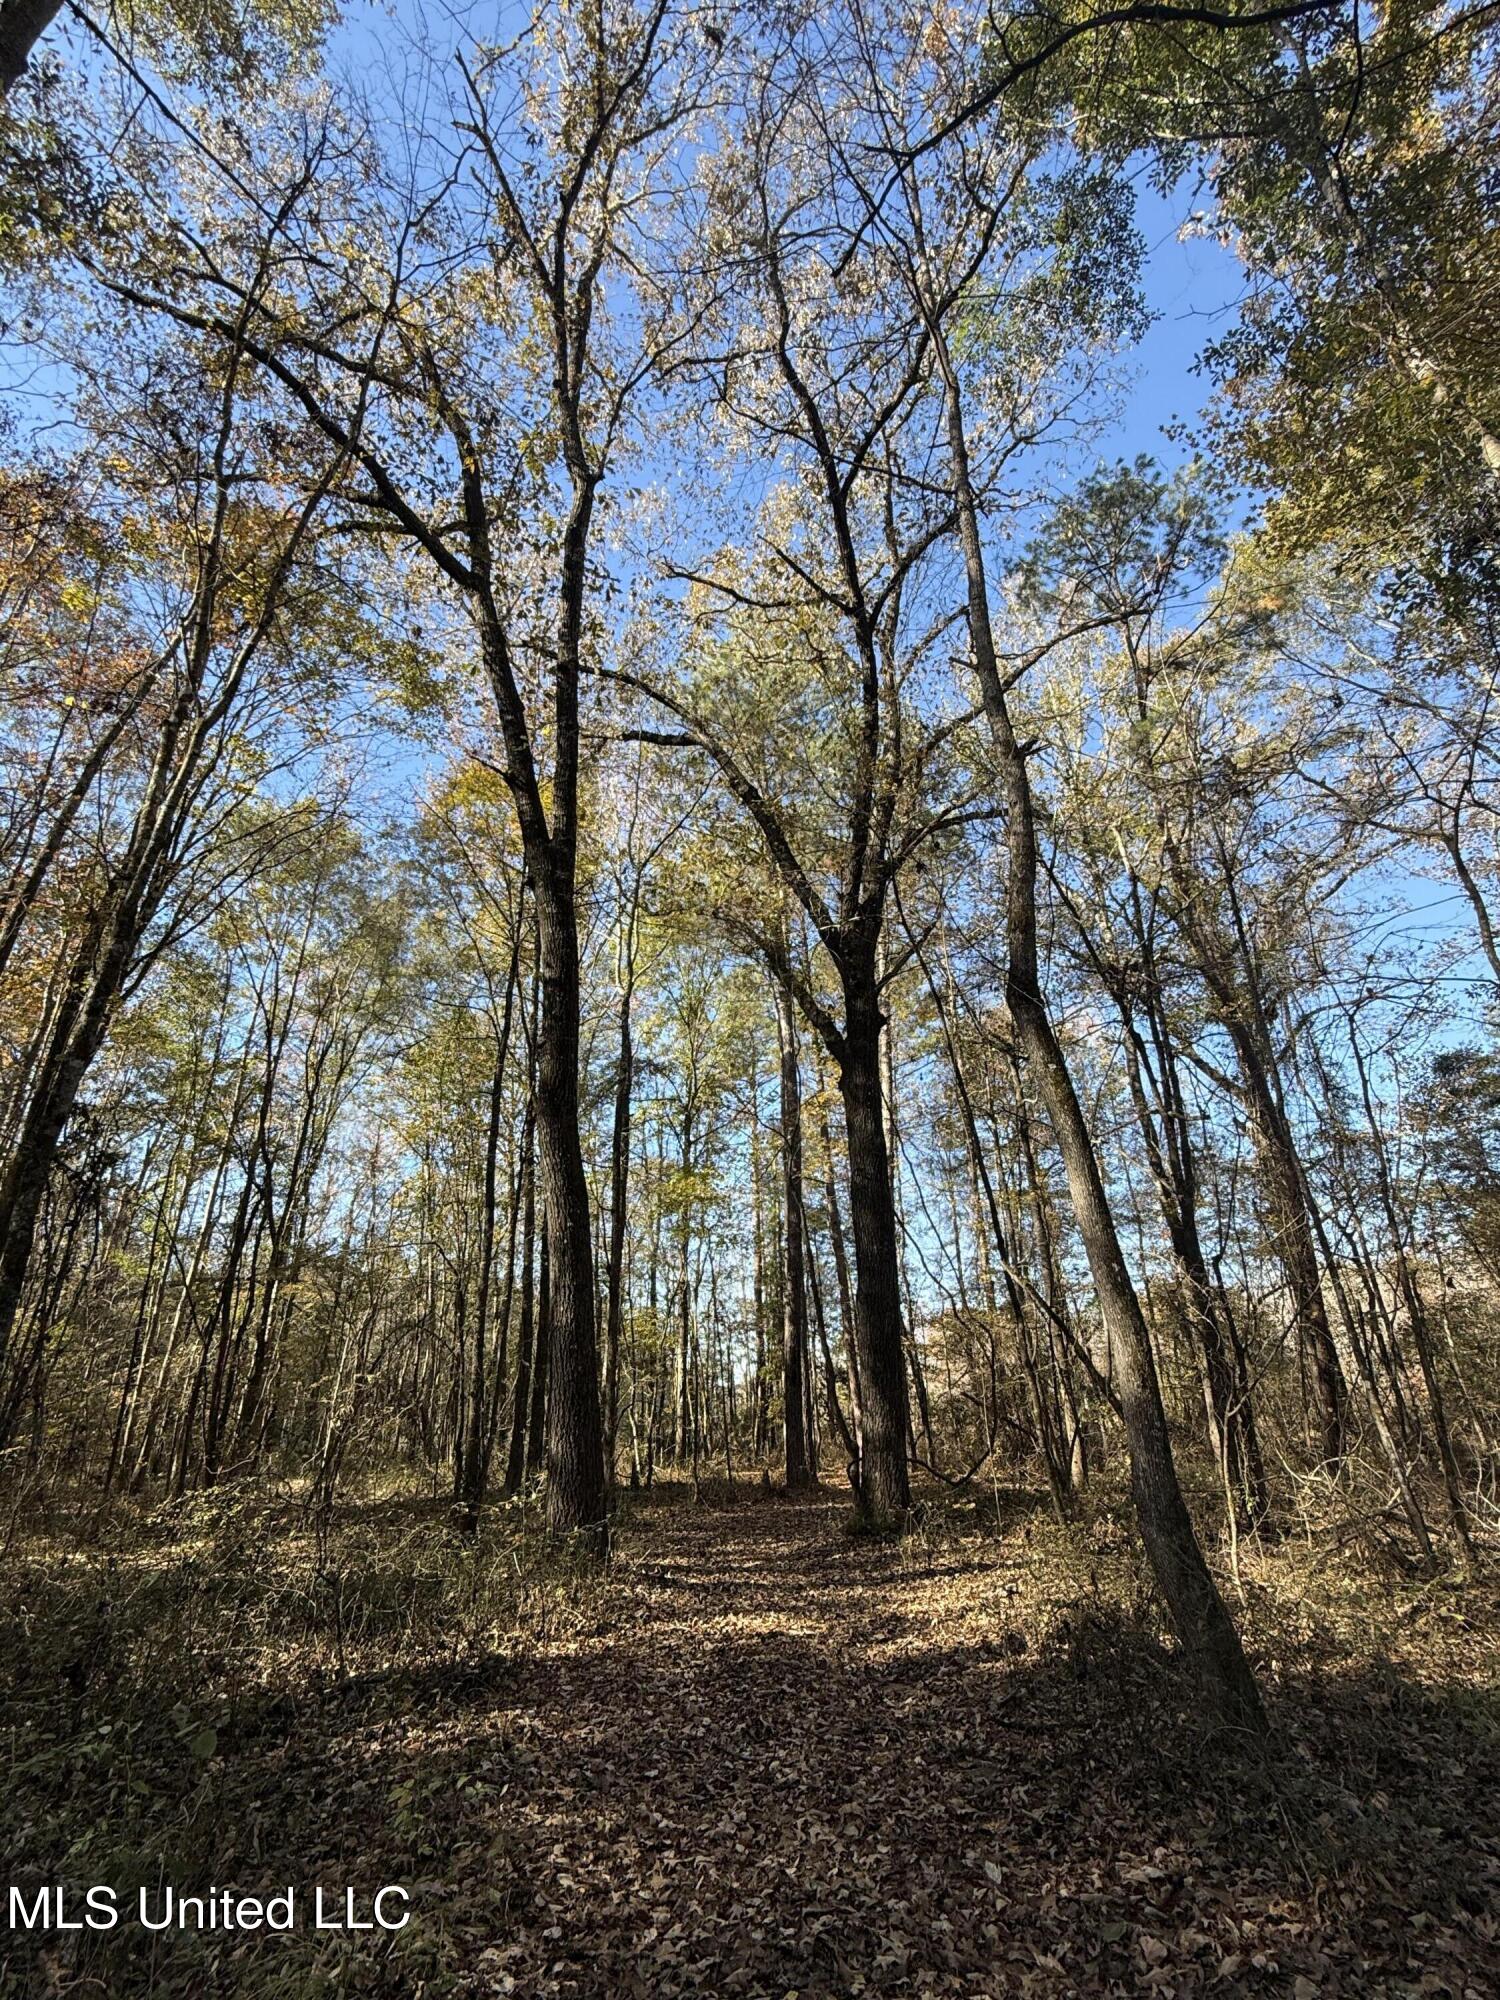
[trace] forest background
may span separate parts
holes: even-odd
[[[429,12],[0,4],[0,1472],[18,1613],[9,1658],[16,1865],[70,1880],[102,1855],[127,1877],[203,1849],[248,1867],[243,1814],[293,1848],[327,1837],[266,1806],[266,1736],[322,1673],[405,1677],[625,1632],[632,1561],[831,1535],[822,1556],[854,1595],[950,1540],[981,1581],[1021,1538],[1037,1552],[1029,1637],[990,1617],[987,1644],[1116,1654],[1199,1757],[1254,1769],[1258,1814],[1313,1825],[1326,1795],[1287,1802],[1298,1700],[1343,1704],[1363,1752],[1416,1755],[1436,1729],[1462,1792],[1492,1752],[1500,1278],[1495,524],[1500,480],[1494,8],[1130,4],[831,8],[622,0]],[[1494,1839],[1376,1819],[1467,1897],[1442,1953],[1463,1969],[1493,1947]],[[1377,1751],[1359,1733],[1414,1676],[1438,1707]],[[412,1779],[395,1807],[410,1865],[451,1807]],[[422,1976],[478,1977],[461,1919]],[[96,1940],[47,1962],[55,1991],[93,1977]]]

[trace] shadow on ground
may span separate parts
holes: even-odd
[[[1497,1735],[1493,1711],[1462,1682],[1425,1688],[1374,1661],[1268,1663],[1278,1742],[1269,1759],[1206,1738],[1174,1663],[1147,1626],[1107,1607],[1044,1621],[1014,1581],[1005,1545],[978,1538],[915,1550],[850,1542],[834,1500],[721,1502],[635,1501],[609,1582],[574,1599],[548,1630],[319,1675],[295,1655],[266,1661],[217,1716],[211,1749],[137,1716],[121,1742],[108,1679],[29,1714],[53,1735],[7,1811],[15,1879],[256,1887],[409,1888],[413,1922],[394,1935],[163,1936],[144,1942],[138,1930],[9,1941],[0,1992],[120,1995],[565,1995],[587,2000],[729,1996],[1219,1994],[1484,1996],[1500,1989]],[[88,1820],[56,1808],[23,1818],[36,1770],[94,1800]]]

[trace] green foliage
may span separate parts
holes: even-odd
[[[245,91],[294,69],[311,69],[325,36],[339,16],[336,0],[205,0],[117,0],[112,12],[112,30],[126,49],[145,49],[168,82],[193,84],[227,94]]]
[[[1035,171],[1010,201],[1005,236],[1005,273],[999,284],[979,281],[956,321],[955,352],[975,360],[982,378],[1012,397],[1082,368],[1092,350],[1121,351],[1140,338],[1150,320],[1140,286],[1145,243],[1136,226],[1133,190],[1125,178],[1109,166],[1077,158],[1059,167]]]
[[[1181,602],[1217,574],[1228,550],[1213,497],[1198,467],[1166,475],[1145,455],[1128,464],[1099,468],[1083,476],[1052,512],[1025,552],[1017,571],[1023,603],[1036,615],[1054,615],[1062,625],[1093,614],[1143,618],[1155,614],[1165,602]]]
[[[1493,163],[1500,132],[1492,21],[1485,10],[1409,0],[1376,12],[1354,3],[1291,24],[1227,32],[1220,26],[1145,22],[1072,42],[1032,87],[1048,102],[1076,110],[1079,143],[1115,160],[1144,147],[1160,180],[1202,174],[1212,202],[1198,223],[1239,255],[1250,287],[1234,327],[1208,350],[1224,394],[1210,433],[1224,464],[1267,494],[1272,530],[1287,550],[1332,543],[1371,574],[1414,568],[1458,611],[1471,611],[1476,588],[1493,597],[1500,456],[1500,373],[1489,329],[1500,314],[1500,233],[1494,229]],[[1013,32],[1037,40],[1089,11],[1082,0],[1076,8],[1022,16]]]

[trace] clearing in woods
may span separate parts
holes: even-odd
[[[1356,1995],[1497,1991],[1495,1777],[1416,1691],[1360,1672],[1321,1691],[1288,1681],[1275,1719],[1295,1732],[1293,1793],[1285,1773],[1230,1776],[1192,1724],[1189,1689],[1153,1641],[1105,1610],[1080,1617],[1070,1576],[1050,1569],[1058,1531],[1040,1514],[1012,1524],[1003,1539],[939,1538],[898,1548],[848,1539],[839,1503],[657,1504],[626,1532],[603,1626],[548,1651],[491,1712],[524,1728],[527,1767],[505,1796],[533,1905],[522,1936],[489,1956],[502,1992],[650,1997],[737,1994],[831,2000],[862,1994],[1318,1993]],[[1414,1880],[1403,1781],[1420,1781],[1430,1876]],[[1094,1575],[1121,1553],[1105,1521]]]
[[[1274,1757],[1247,1765],[1203,1737],[1188,1684],[1161,1644],[1128,1530],[1109,1512],[1060,1530],[1033,1496],[933,1500],[924,1531],[900,1545],[850,1538],[843,1495],[796,1500],[669,1487],[626,1498],[615,1558],[603,1577],[532,1571],[507,1548],[514,1510],[487,1519],[475,1550],[429,1502],[348,1511],[313,1563],[299,1509],[194,1541],[181,1524],[151,1558],[108,1558],[107,1629],[67,1612],[89,1655],[60,1701],[56,1689],[59,1570],[38,1559],[23,1585],[40,1753],[6,1813],[12,1851],[58,1845],[69,1816],[94,1880],[111,1878],[89,1831],[135,1809],[133,1865],[145,1854],[181,1884],[406,1884],[414,1921],[391,1938],[198,1938],[53,1940],[38,1965],[10,1957],[0,1990],[213,1995],[505,1995],[664,2000],[679,1996],[1170,1995],[1488,1996],[1497,1985],[1497,1869],[1493,1595],[1488,1586],[1329,1582],[1326,1597],[1269,1552],[1245,1558],[1243,1620],[1273,1703]],[[224,1628],[228,1592],[241,1607],[239,1653],[195,1650],[183,1593],[203,1596],[206,1631]],[[124,1707],[141,1676],[189,1694],[173,1732]],[[148,1798],[109,1793],[128,1731]],[[425,1636],[389,1612],[437,1588]],[[180,1666],[150,1665],[150,1645],[178,1645]],[[283,1579],[257,1611],[252,1597],[280,1562]],[[510,1629],[492,1616],[508,1576]]]

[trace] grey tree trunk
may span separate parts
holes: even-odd
[[[803,1490],[812,1483],[805,1418],[807,1353],[807,1325],[805,1269],[802,1247],[805,1236],[801,1094],[796,1026],[790,997],[778,982],[775,995],[780,1065],[780,1090],[782,1141],[783,1219],[785,1238],[783,1297],[783,1376],[785,1427],[785,1476],[788,1491]]]
[[[1115,1382],[1130,1453],[1132,1491],[1145,1547],[1179,1641],[1220,1717],[1232,1726],[1259,1736],[1266,1727],[1259,1693],[1234,1627],[1201,1552],[1178,1482],[1149,1336],[1121,1247],[1094,1148],[1063,1051],[1053,1030],[1039,984],[1036,894],[1038,868],[1034,806],[1025,752],[1015,733],[995,648],[977,506],[970,471],[958,378],[938,323],[932,325],[946,393],[950,472],[967,579],[970,638],[984,707],[996,751],[1007,818],[1008,851],[1006,996],[1018,1040],[1036,1079],[1065,1167],[1071,1200],[1114,1355]]]
[[[868,981],[846,984],[846,1022],[839,1059],[841,1095],[845,1112],[850,1174],[850,1219],[855,1245],[854,1343],[858,1354],[861,1407],[859,1496],[862,1512],[872,1525],[883,1528],[901,1525],[910,1507],[907,1449],[908,1421],[895,1208],[886,1140],[879,1042],[881,1021],[872,960]]]

